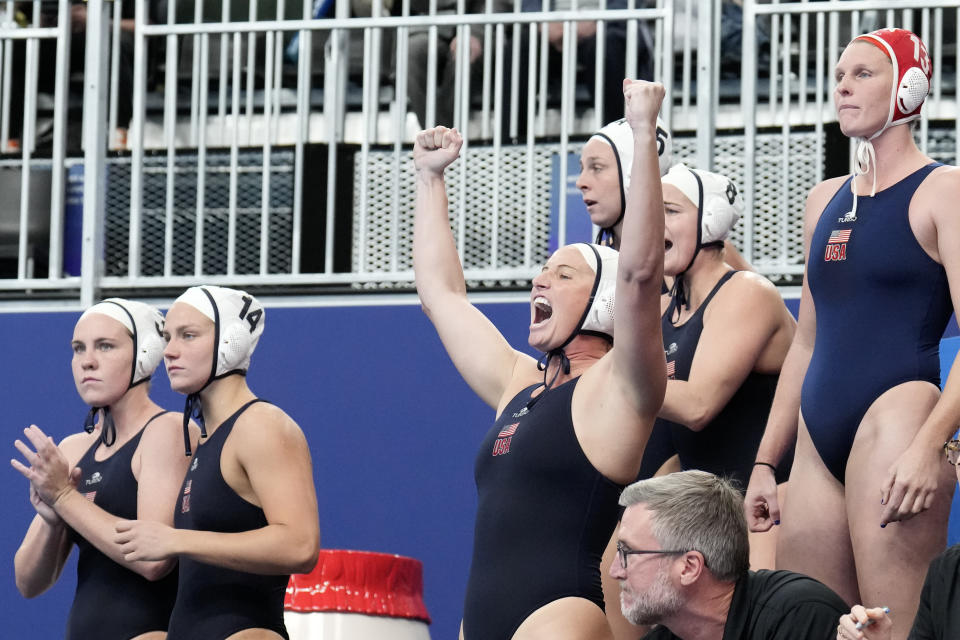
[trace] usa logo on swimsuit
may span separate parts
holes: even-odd
[[[191,490],[192,480],[188,479],[185,484],[183,494],[183,498],[181,506],[181,513],[188,513],[190,510],[190,496]]]
[[[831,233],[826,245],[824,259],[826,261],[845,261],[847,252],[847,243],[849,242],[852,230],[847,229],[845,230],[833,230]]]
[[[668,361],[666,364],[666,374],[668,379],[675,379],[676,373],[676,365],[675,361]]]
[[[504,455],[509,453],[513,435],[514,435],[520,423],[514,423],[502,429],[499,433],[493,447],[492,455],[495,456]]]

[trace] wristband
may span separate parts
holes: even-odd
[[[773,464],[767,462],[763,462],[759,461],[755,462],[753,466],[766,466],[770,468],[776,473],[777,471],[777,467]]]

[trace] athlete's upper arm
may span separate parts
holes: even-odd
[[[960,168],[955,167],[931,174],[933,191],[928,192],[927,200],[930,204],[931,215],[936,227],[936,244],[939,259],[944,268],[950,286],[951,296],[955,310],[960,308],[960,248],[960,218],[954,206],[946,206],[942,203],[956,203],[960,197]]]
[[[317,548],[319,544],[318,511],[310,452],[305,436],[297,424],[278,407],[258,402],[240,416],[230,437],[239,462],[247,476],[252,490],[269,524],[287,526],[287,542],[293,545]]]
[[[520,361],[533,361],[530,357],[513,349],[500,332],[465,296],[449,295],[433,301],[428,313],[449,356],[460,374],[477,395],[492,408],[498,407]]]
[[[696,349],[687,383],[702,403],[703,423],[709,422],[726,404],[754,368],[761,354],[781,325],[784,306],[777,290],[764,277],[750,273],[741,273],[733,277],[719,292],[707,310],[702,334]],[[673,382],[668,382],[668,399],[670,386]]]
[[[157,418],[147,426],[139,444],[140,465],[138,480],[137,519],[152,520],[172,526],[175,506],[190,458],[185,457],[182,426],[182,413],[169,413]],[[191,430],[195,431],[196,427],[191,424]]]

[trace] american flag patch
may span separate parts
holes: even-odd
[[[519,423],[513,423],[515,424],[509,425],[500,431],[498,435],[498,438],[508,437],[513,435],[516,431]]]
[[[666,374],[668,378],[673,378],[676,374],[676,366],[675,361],[667,361],[666,366]]]
[[[851,229],[845,230],[833,230],[827,242],[829,244],[837,244],[844,243],[848,242],[851,234]]]
[[[97,491],[92,491],[83,494],[86,499],[92,502],[94,502]]]

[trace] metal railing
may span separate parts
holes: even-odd
[[[833,65],[846,40],[864,27],[898,24],[919,29],[938,63],[920,131],[922,148],[952,162],[960,125],[945,133],[942,122],[957,116],[956,2],[929,0],[909,10],[889,0],[768,3],[743,0],[740,78],[720,77],[721,5],[713,0],[661,0],[651,7],[632,0],[611,10],[609,0],[545,0],[542,12],[522,12],[520,0],[505,6],[486,0],[482,13],[468,13],[462,0],[454,13],[439,13],[433,0],[428,15],[413,15],[407,0],[390,16],[374,1],[370,17],[350,17],[343,2],[332,17],[315,19],[312,0],[238,3],[224,0],[217,15],[204,15],[204,3],[88,0],[82,106],[83,156],[67,157],[67,126],[75,127],[69,98],[71,30],[68,0],[59,0],[55,25],[0,23],[0,143],[6,149],[10,128],[11,62],[16,42],[25,43],[24,78],[38,77],[41,41],[55,42],[56,62],[53,105],[38,109],[37,81],[26,82],[20,154],[0,162],[19,172],[22,187],[15,233],[0,227],[16,244],[16,276],[0,277],[0,292],[23,300],[66,296],[88,304],[103,291],[156,292],[204,281],[285,292],[409,289],[413,183],[410,143],[419,123],[408,106],[410,64],[423,64],[432,79],[442,66],[439,44],[455,33],[453,98],[427,82],[425,121],[439,117],[441,100],[453,102],[453,122],[466,137],[461,159],[448,173],[452,223],[468,279],[478,289],[517,285],[529,279],[551,242],[564,242],[568,215],[565,180],[581,141],[604,123],[606,39],[623,24],[625,74],[636,75],[644,49],[652,53],[652,76],[666,85],[671,101],[662,114],[673,130],[676,159],[728,173],[741,185],[749,210],[734,239],[763,274],[789,277],[802,272],[802,201],[807,189],[825,177]],[[82,164],[82,231],[63,241],[75,218],[64,220],[66,172]],[[50,169],[50,212],[32,211],[29,184]],[[119,88],[123,47],[132,48],[132,87],[127,96]],[[121,99],[133,104],[126,152],[107,151],[122,144]],[[410,35],[427,31],[426,60],[410,61]],[[51,121],[52,147],[36,154],[37,121]],[[48,236],[47,276],[30,271],[44,260],[36,228]],[[576,25],[595,33],[596,47],[588,59]],[[120,19],[134,3],[133,32],[121,32]],[[481,54],[470,68],[470,35],[481,43]],[[79,269],[65,264],[63,255],[80,253]]]

